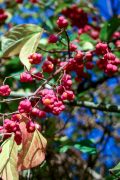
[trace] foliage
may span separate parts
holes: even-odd
[[[27,0],[21,1],[17,0],[11,1],[0,2],[0,7],[5,10],[0,10],[0,25],[1,29],[0,52],[0,126],[0,142],[1,146],[0,161],[0,177],[5,180],[10,179],[40,179],[120,179],[120,167],[119,163],[120,159],[119,150],[120,152],[119,138],[119,126],[120,108],[119,103],[120,89],[119,91],[120,56],[119,52],[120,48],[120,19],[117,15],[105,22],[95,5],[96,1],[77,1],[73,0],[63,1],[44,0],[35,2],[31,0],[28,2]]]

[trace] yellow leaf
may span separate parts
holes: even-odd
[[[2,151],[0,155],[0,177],[4,180],[18,180],[19,178],[18,170],[17,170],[18,152],[18,148],[16,142],[14,140],[14,136],[14,135],[10,137],[12,138],[7,139],[2,145]]]

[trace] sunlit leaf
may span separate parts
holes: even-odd
[[[22,25],[19,25],[12,28],[11,29],[10,31],[3,36],[1,40],[2,40],[2,48],[3,56],[5,57],[9,57],[14,55],[18,55],[20,51],[20,50],[28,39],[29,39],[34,35],[37,33],[39,33],[43,30],[38,26],[33,24],[26,24]]]
[[[0,155],[0,177],[4,180],[16,180],[20,179],[18,177],[17,162],[18,158],[17,159],[18,149],[16,142],[14,140],[14,136],[12,136],[12,137],[6,140],[2,145],[2,151]]]
[[[19,54],[20,60],[28,70],[30,69],[31,65],[29,62],[28,57],[29,55],[35,52],[39,43],[40,37],[42,33],[43,32],[38,33],[33,36],[25,43],[20,52],[20,56]]]
[[[39,165],[44,161],[45,157],[45,151],[47,142],[46,140],[41,134],[38,130],[34,130],[36,131],[33,133],[28,133],[26,129],[26,119],[23,119],[21,123],[20,122],[20,126],[22,133],[23,138],[22,145],[22,149],[18,156],[18,168],[19,172],[21,170],[29,169],[31,168]]]

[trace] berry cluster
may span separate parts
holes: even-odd
[[[15,115],[12,115],[11,119],[5,119],[4,121],[4,125],[2,126],[0,126],[0,132],[4,134],[3,139],[7,139],[8,138],[13,134],[14,134],[14,140],[16,141],[17,145],[20,145],[22,142],[22,132],[20,128],[20,120],[21,120],[19,115],[17,114],[13,114]],[[26,124],[26,129],[28,133],[32,133],[36,130],[35,129],[41,130],[41,128],[39,124],[33,122],[32,120],[28,119],[27,123]]]
[[[115,42],[115,45],[119,50],[120,46],[120,32],[118,31],[117,31],[113,34],[112,38]]]
[[[83,78],[86,77],[87,74],[86,74],[84,70],[91,69],[95,66],[94,65],[92,61],[93,53],[89,51],[85,53],[81,52],[83,51],[77,50],[76,50],[73,58],[70,58],[67,65],[66,65],[65,69],[69,74],[71,71],[75,71],[77,75],[79,78]]]
[[[6,119],[4,120],[4,124],[2,128],[3,128],[4,138],[5,139],[9,138],[14,132],[15,137],[14,135],[14,138],[15,140],[18,145],[21,144],[22,140],[22,135],[19,124],[19,117],[18,119],[17,115],[15,115],[10,119]]]
[[[86,25],[82,28],[79,28],[78,33],[78,35],[84,34],[85,33],[92,37],[92,38],[96,40],[97,39],[99,38],[99,33],[100,29],[101,28],[88,25]]]
[[[100,69],[104,70],[105,73],[110,76],[117,72],[118,70],[118,65],[120,65],[120,61],[114,54],[110,52],[108,47],[106,43],[98,43],[96,46],[96,52],[98,55],[102,55],[101,59],[97,61],[97,64]]]
[[[84,10],[80,8],[75,4],[76,5],[72,5],[71,7],[63,9],[62,12],[62,14],[66,17],[70,19],[72,26],[77,26],[78,28],[82,28],[88,23],[88,19],[86,11],[85,13]]]
[[[4,9],[0,9],[0,23],[4,23],[5,21],[8,17],[8,16],[5,11]]]
[[[65,107],[63,103],[54,91],[49,89],[45,89],[40,92],[40,93],[42,97],[42,102],[44,106],[45,106],[47,111],[50,112],[51,112],[56,115],[60,114],[62,110],[63,111],[65,108]]]
[[[31,112],[32,116],[36,117],[43,118],[46,116],[46,112],[42,110],[41,110],[38,108],[34,107]]]

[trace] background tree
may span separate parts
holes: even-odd
[[[120,157],[119,152],[120,148],[119,123],[120,105],[119,101],[120,95],[119,81],[120,65],[120,31],[119,6],[119,1],[106,1],[101,5],[99,1],[86,1],[82,0],[77,2],[73,0],[59,1],[32,0],[28,1],[19,0],[13,1],[1,1],[0,18],[1,35],[0,56],[0,119],[1,144],[0,163],[0,177],[3,179],[38,179],[92,179],[120,179],[120,165],[115,166],[119,161]],[[108,12],[105,11],[107,6]]]

